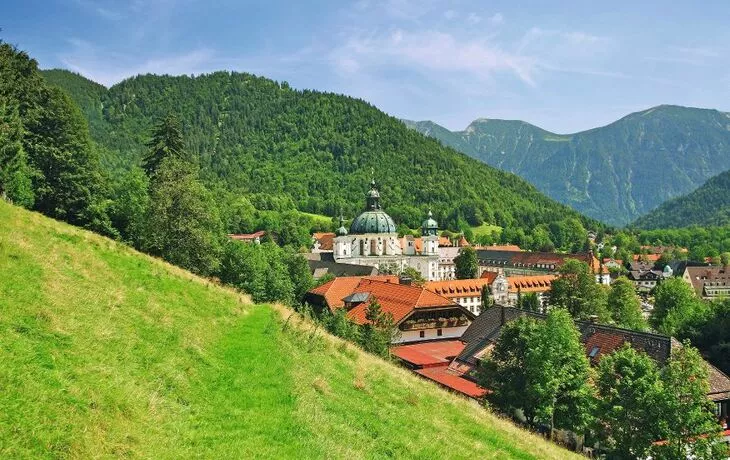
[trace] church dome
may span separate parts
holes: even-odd
[[[395,233],[397,232],[395,223],[388,214],[381,210],[375,210],[371,211],[365,211],[355,218],[351,225],[350,230],[350,234],[383,233]]]
[[[379,204],[380,195],[377,189],[375,182],[373,178],[370,189],[366,194],[366,210],[353,220],[350,229],[350,234],[383,233],[395,233],[397,232],[395,223],[389,215],[380,209],[380,202]]]

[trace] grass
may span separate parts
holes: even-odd
[[[332,224],[332,218],[327,216],[318,214],[299,211],[299,213],[310,218],[316,223],[323,224],[328,226]]]
[[[138,253],[112,241],[0,202],[0,458],[83,458],[94,457],[169,458],[499,458],[568,458],[571,454],[391,364],[378,359],[320,331],[315,326],[282,307],[252,306],[245,296]]]
[[[481,224],[483,225],[477,226],[472,226],[471,228],[473,233],[475,237],[482,235],[490,235],[499,236],[502,230],[502,227],[486,223]]]

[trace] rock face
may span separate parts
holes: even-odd
[[[714,110],[669,106],[660,106],[632,114],[606,126],[570,135],[555,134],[521,121],[478,119],[463,131],[452,132],[432,122],[405,122],[410,127],[440,140],[445,144],[496,167],[520,175],[549,196],[587,215],[615,225],[625,225],[670,199],[694,190],[711,177],[730,168],[730,114]]]

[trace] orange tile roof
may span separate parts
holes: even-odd
[[[249,234],[230,234],[227,236],[231,239],[236,240],[243,240],[245,241],[250,240],[254,240],[255,238],[259,238],[265,235],[267,233],[266,232],[262,230]]]
[[[343,299],[354,292],[360,282],[364,279],[373,279],[385,282],[398,284],[399,280],[398,276],[394,275],[377,275],[366,277],[358,276],[342,277],[338,277],[328,282],[309,291],[310,294],[318,295],[323,297],[331,311],[344,306]]]
[[[498,275],[498,272],[488,271],[489,270],[485,271],[480,275],[480,279],[487,279],[490,284],[494,282],[494,281]]]
[[[589,358],[594,365],[600,360],[601,356],[609,354],[622,346],[625,341],[623,337],[614,333],[609,333],[601,331],[597,331],[587,339],[584,345],[587,354],[589,356],[594,347],[598,347],[597,353],[592,357]]]
[[[550,290],[553,280],[557,279],[557,276],[553,275],[537,275],[533,276],[513,276],[507,278],[510,292],[515,293],[519,290],[523,293],[538,292],[545,292]]]
[[[433,367],[415,370],[416,373],[436,382],[443,386],[473,398],[480,398],[489,392],[475,383],[458,375],[454,375],[446,366]]]
[[[479,278],[477,279],[445,280],[443,281],[431,281],[424,284],[424,287],[430,291],[447,298],[461,297],[467,295],[476,296],[480,295],[482,290],[485,285],[490,285],[493,279],[486,278]],[[494,273],[495,278],[498,274]]]
[[[632,257],[634,261],[638,261],[644,259],[644,258],[649,262],[655,262],[659,260],[661,258],[662,254],[636,254]]]
[[[453,358],[457,356],[463,351],[465,344],[459,340],[441,340],[396,346],[391,348],[391,353],[404,361],[418,367],[425,367],[444,366],[448,365]]]
[[[486,248],[490,249],[506,251],[511,251],[520,252],[523,250],[517,245],[506,244],[504,245],[495,245],[497,244],[486,247]]]
[[[369,293],[378,301],[383,311],[391,314],[396,325],[415,309],[442,307],[451,307],[462,308],[450,300],[418,286],[397,284],[371,279],[363,279],[351,293]],[[368,305],[366,301],[349,310],[348,316],[359,325],[367,323],[365,316]]]
[[[328,251],[333,250],[333,241],[335,237],[335,233],[331,232],[315,232],[312,236],[314,240],[318,241],[320,246],[319,249],[323,251]]]
[[[416,254],[417,253],[422,253],[423,247],[423,241],[421,237],[411,237],[414,242],[414,246]],[[404,252],[407,247],[407,243],[409,238],[407,236],[403,236],[405,237],[400,238],[400,244],[401,248]]]

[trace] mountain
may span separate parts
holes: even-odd
[[[573,454],[519,428],[464,399],[447,392],[401,368],[381,360],[326,334],[298,316],[286,321],[292,310],[252,304],[241,294],[137,252],[121,244],[0,201],[0,389],[0,458],[78,458],[101,457],[171,458],[470,458],[579,458]]]
[[[658,228],[670,228],[694,226],[730,226],[730,171],[726,171],[710,179],[699,188],[688,194],[671,200],[664,203],[646,215],[638,219],[635,223],[636,227],[649,229]]]
[[[352,218],[362,210],[364,193],[373,173],[379,185],[385,209],[398,222],[417,229],[430,208],[444,228],[458,229],[487,223],[522,230],[529,236],[541,223],[543,235],[548,224],[569,219],[579,219],[585,227],[595,228],[597,223],[546,197],[522,179],[484,164],[405,127],[399,120],[389,116],[364,101],[337,94],[294,90],[286,83],[242,73],[219,72],[195,77],[146,75],[130,78],[102,92],[97,84],[69,72],[55,71],[47,73],[49,81],[62,87],[82,108],[89,120],[92,137],[101,146],[103,163],[114,172],[138,163],[153,124],[161,117],[172,111],[182,120],[188,148],[199,162],[203,176],[209,185],[250,197],[256,207],[275,208],[281,200],[293,202],[299,211]]]
[[[550,197],[589,216],[614,225],[625,225],[669,199],[692,191],[718,172],[730,169],[730,114],[713,110],[664,105],[631,114],[606,126],[569,135],[559,135],[521,121],[480,119],[473,122],[463,131],[452,132],[432,122],[405,122],[407,126],[438,139],[445,144],[503,170],[515,173],[524,178]]]

